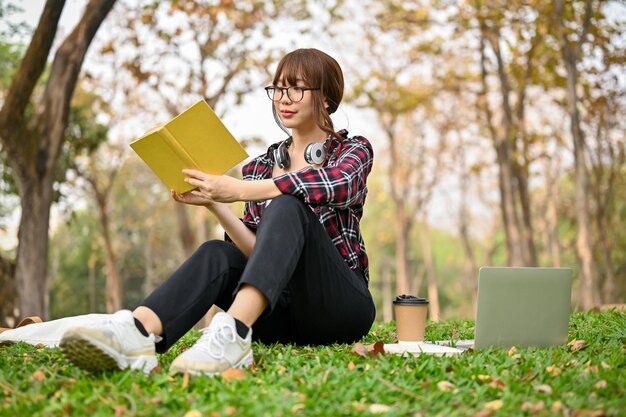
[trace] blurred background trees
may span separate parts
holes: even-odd
[[[55,317],[134,306],[173,270],[202,240],[221,237],[221,231],[205,210],[175,204],[153,174],[129,151],[128,143],[201,98],[207,99],[253,156],[284,136],[273,124],[263,91],[281,55],[297,47],[316,47],[333,55],[344,68],[346,83],[344,107],[333,118],[338,127],[369,137],[377,153],[362,227],[371,261],[371,282],[380,320],[391,320],[391,300],[396,293],[411,292],[430,298],[432,319],[473,317],[478,267],[483,265],[572,266],[575,277],[574,306],[583,309],[626,300],[626,149],[624,56],[626,9],[620,1],[416,1],[382,0],[118,1],[94,37],[74,88],[54,76],[55,57],[64,52],[60,40],[68,28],[27,27],[17,2],[0,1],[0,99],[1,115],[0,218],[2,253],[0,259],[0,321],[11,326],[14,317],[38,313]],[[65,124],[58,139],[40,141],[49,87],[66,91],[67,116],[53,116]],[[38,73],[29,77],[30,92],[15,102],[15,90],[35,39],[44,39],[50,46],[38,54]],[[17,150],[33,142],[55,173],[37,177],[38,154]],[[36,219],[39,239],[35,244],[14,226],[25,219]],[[20,186],[30,174],[50,191],[41,196]],[[84,20],[96,3],[85,3]],[[41,240],[50,241],[50,254],[43,249]],[[44,206],[31,199],[46,197]],[[241,214],[241,203],[232,208]]]

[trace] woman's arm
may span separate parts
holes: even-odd
[[[184,181],[198,188],[190,192],[197,196],[206,198],[216,202],[223,202],[227,203],[239,201],[259,201],[271,199],[282,194],[272,179],[260,180],[242,180],[224,175],[215,175],[207,174],[196,170],[186,169],[182,172],[187,176]]]
[[[250,256],[256,241],[256,236],[254,232],[244,225],[241,221],[230,209],[227,204],[219,203],[214,203],[207,206],[209,210],[217,219],[224,230],[235,244],[246,256]]]

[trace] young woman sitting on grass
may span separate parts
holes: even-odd
[[[352,343],[367,334],[375,316],[375,308],[368,287],[368,261],[359,225],[367,192],[366,181],[372,167],[373,151],[368,140],[360,136],[349,137],[347,131],[335,132],[330,115],[337,110],[343,94],[343,76],[341,68],[332,57],[316,49],[299,49],[286,55],[279,63],[272,85],[265,88],[270,99],[275,120],[290,137],[269,147],[267,151],[243,167],[243,180],[206,174],[195,170],[184,170],[187,182],[198,188],[180,195],[172,191],[172,198],[181,203],[204,206],[216,217],[227,234],[227,241],[207,241],[134,311],[124,310],[114,313],[106,323],[69,329],[59,343],[66,358],[81,368],[91,370],[133,368],[150,372],[157,364],[155,352],[164,352],[197,323],[214,304],[225,311],[216,314],[197,342],[174,360],[170,369],[195,374],[218,374],[226,369],[249,366],[254,360],[250,342],[312,344]],[[243,219],[237,218],[226,203],[246,201]]]

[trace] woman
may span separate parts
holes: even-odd
[[[148,372],[157,365],[155,351],[164,352],[193,326],[215,304],[225,311],[216,314],[197,342],[174,360],[170,369],[190,373],[218,374],[226,369],[244,367],[252,363],[251,341],[309,344],[352,343],[367,334],[375,317],[375,309],[368,287],[368,260],[359,226],[367,191],[366,180],[372,166],[373,150],[368,140],[360,136],[348,137],[347,131],[335,132],[330,114],[337,110],[343,94],[343,75],[340,67],[332,57],[316,49],[299,49],[288,54],[280,61],[272,85],[266,88],[276,123],[291,137],[269,147],[268,151],[243,167],[243,180],[184,169],[187,182],[198,188],[181,195],[172,192],[173,199],[182,203],[208,207],[227,233],[227,241],[207,241],[134,311],[123,310],[112,315],[107,323],[72,329],[65,333],[60,345],[67,358],[79,367],[90,370],[130,367]],[[226,204],[237,201],[246,201],[243,220],[238,219]]]

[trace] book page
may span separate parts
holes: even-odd
[[[248,156],[243,147],[239,144],[206,102],[202,100],[194,105],[165,125],[166,129],[172,134],[201,171],[211,174],[220,175],[225,173]]]
[[[158,175],[161,180],[169,189],[173,189],[180,194],[195,188],[195,187],[183,181],[185,177],[181,171],[185,168],[190,168],[189,163],[185,162],[181,157],[167,142],[166,138],[162,136],[161,129],[158,129],[134,142],[130,145],[148,166]]]

